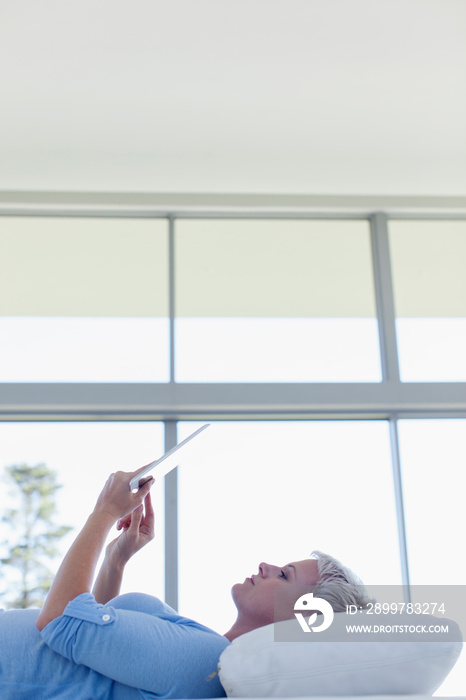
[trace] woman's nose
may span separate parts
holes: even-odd
[[[265,562],[261,562],[259,565],[259,575],[264,578],[266,578],[274,567],[271,565]]]
[[[258,570],[259,570],[259,574],[261,577],[265,577],[266,575],[267,570],[268,566],[265,562],[261,562],[259,565]]]

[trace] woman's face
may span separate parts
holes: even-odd
[[[261,562],[257,573],[248,578],[242,583],[235,584],[232,588],[232,596],[240,615],[244,615],[258,627],[276,621],[293,617],[294,604],[300,595],[306,592],[312,584],[316,582],[318,576],[317,559],[306,559],[287,564],[281,567]]]

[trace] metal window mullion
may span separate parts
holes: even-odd
[[[175,224],[173,216],[169,216],[168,220],[169,224],[169,258],[168,262],[169,266],[169,350],[169,380],[171,384],[175,381],[175,242],[174,238],[175,234],[174,230]]]
[[[180,217],[238,215],[251,217],[255,216],[289,218],[296,216],[319,218],[350,218],[357,217],[366,218],[374,211],[389,211],[391,218],[462,219],[466,218],[466,197],[452,196],[371,196],[299,195],[217,194],[213,193],[197,194],[182,193],[176,194],[137,193],[41,192],[0,191],[0,216],[30,216],[149,217],[164,217],[172,213]]]
[[[173,609],[178,610],[178,490],[177,469],[175,468],[164,477],[165,549],[165,600]],[[174,216],[168,216],[168,242],[169,308],[169,381],[172,385],[175,380],[175,256],[174,233]],[[164,423],[165,429],[165,452],[177,444],[177,421],[167,419]]]
[[[164,512],[165,534],[165,600],[173,609],[178,610],[178,493],[177,468],[175,468],[164,477]],[[177,422],[169,420],[164,422],[165,430],[165,451],[169,450],[177,444]]]
[[[397,520],[399,546],[402,582],[405,593],[405,602],[411,602],[410,583],[409,568],[405,519],[400,457],[397,419],[390,419],[389,424],[392,462],[394,485],[394,490]]]
[[[241,384],[237,383],[105,383],[0,383],[0,420],[31,420],[51,417],[55,420],[118,420],[122,419],[147,420],[211,420],[229,417],[250,420],[258,415],[294,419],[305,419],[322,416],[337,418],[373,418],[466,417],[466,382],[408,383],[386,381],[369,383],[316,383],[312,384],[282,383]]]
[[[371,246],[373,265],[375,296],[379,333],[382,375],[383,381],[399,382],[399,369],[396,334],[394,299],[389,247],[387,217],[384,212],[377,212],[370,217]]]
[[[389,246],[388,219],[386,214],[382,212],[376,212],[370,218],[371,243],[379,336],[382,377],[383,381],[392,385],[400,384],[393,285]],[[394,493],[396,511],[399,551],[402,580],[405,592],[406,602],[410,602],[410,582],[403,494],[397,421],[392,415],[389,420],[389,427]]]

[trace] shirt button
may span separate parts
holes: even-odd
[[[110,619],[110,615],[108,614],[104,614],[102,617],[102,621],[104,622],[108,622]]]

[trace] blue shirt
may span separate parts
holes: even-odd
[[[5,700],[67,700],[123,700],[163,698],[204,698],[226,696],[216,673],[220,654],[230,644],[226,638],[190,619],[182,617],[159,599],[140,593],[121,595],[105,605],[98,604],[90,593],[83,593],[70,602],[61,616],[51,622],[41,632],[34,626],[39,610],[9,610],[0,615],[0,699]]]

